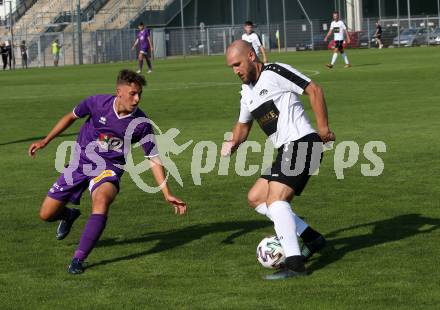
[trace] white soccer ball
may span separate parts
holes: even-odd
[[[263,267],[272,269],[276,269],[280,268],[280,264],[285,263],[285,254],[280,242],[276,235],[264,238],[257,247],[257,259]]]

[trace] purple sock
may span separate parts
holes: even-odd
[[[96,243],[100,237],[105,227],[107,219],[107,216],[102,214],[92,214],[89,218],[84,229],[77,249],[73,257],[81,260],[85,260],[88,256],[94,247]]]
[[[139,60],[139,70],[142,70],[143,66],[143,59],[141,60]]]

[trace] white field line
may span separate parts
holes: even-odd
[[[153,87],[152,88],[148,87],[144,90],[147,92],[152,91],[158,91],[181,90],[203,88],[215,87],[224,86],[235,86],[239,87],[241,84],[238,82],[189,82],[191,83],[174,84],[177,86],[169,87],[161,87],[157,88]],[[6,98],[9,100],[15,100],[32,99],[45,97],[47,96],[35,95],[30,96],[16,96]],[[309,76],[315,76],[320,74],[320,71],[314,70],[301,70]],[[71,93],[67,93],[63,94],[53,94],[47,95],[52,98],[55,97],[66,97],[71,96]]]

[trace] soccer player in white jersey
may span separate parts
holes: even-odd
[[[263,63],[267,63],[267,58],[265,50],[258,35],[254,32],[254,26],[252,22],[253,21],[246,21],[244,24],[243,28],[245,32],[242,36],[242,40],[246,41],[252,44],[252,48],[253,47],[257,57],[261,59],[260,54],[261,54],[263,62]]]
[[[331,23],[330,29],[324,39],[327,43],[328,38],[333,32],[335,45],[334,45],[332,58],[331,63],[326,65],[329,69],[333,68],[338,56],[339,51],[344,60],[345,64],[345,68],[352,67],[345,52],[343,47],[344,41],[344,33],[346,37],[346,43],[350,45],[350,37],[346,27],[343,21],[339,19],[339,12],[333,12],[333,20]]]
[[[257,57],[251,45],[243,40],[236,40],[228,47],[226,55],[227,63],[240,78],[242,82],[240,116],[233,129],[232,138],[222,144],[221,156],[229,156],[247,139],[254,118],[262,129],[269,137],[278,151],[277,157],[271,168],[260,177],[248,193],[248,199],[250,206],[273,221],[276,233],[286,254],[285,268],[265,277],[268,281],[306,275],[305,260],[325,245],[325,239],[293,213],[290,203],[293,197],[300,195],[312,173],[319,167],[322,156],[323,144],[336,138],[329,128],[326,104],[322,89],[307,77],[288,65],[279,63],[270,63],[264,66]],[[309,121],[299,98],[302,93],[309,96],[311,106],[316,118],[318,131],[313,128]],[[303,252],[300,250],[297,234],[304,240]]]

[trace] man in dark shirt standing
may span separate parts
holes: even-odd
[[[382,28],[379,21],[377,21],[376,24],[376,31],[375,33],[376,43],[379,47],[379,49],[383,48],[383,45],[381,39],[382,32]]]
[[[5,41],[5,42],[7,54],[8,56],[8,64],[10,71],[13,67],[15,70],[15,59],[13,59],[13,45],[12,41],[8,40]]]
[[[20,45],[20,50],[22,62],[22,65],[23,69],[27,69],[28,67],[28,61],[27,63],[28,58],[27,51],[26,42],[23,40]]]
[[[6,70],[8,62],[8,52],[6,48],[5,42],[0,42],[0,51],[3,63],[3,70]]]

